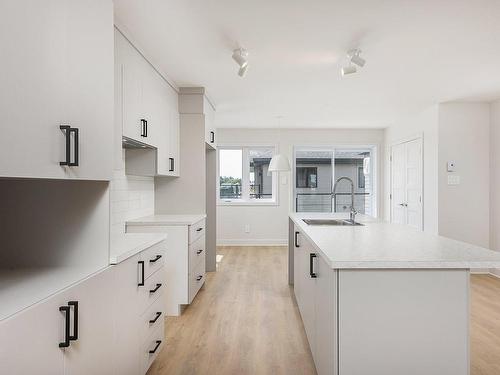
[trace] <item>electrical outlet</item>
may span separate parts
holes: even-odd
[[[244,229],[245,233],[250,233],[250,226],[249,224],[245,224]]]

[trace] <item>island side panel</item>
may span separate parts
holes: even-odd
[[[291,218],[290,220],[289,218],[288,249],[288,281],[290,285],[294,285],[294,235],[295,227],[294,223]]]
[[[469,270],[339,270],[338,298],[339,328],[338,338],[339,352],[339,375],[354,374],[385,375],[390,374],[421,375],[468,375],[470,370],[469,351]]]

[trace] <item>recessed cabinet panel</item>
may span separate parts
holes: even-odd
[[[113,6],[110,0],[75,1],[51,0],[42,2],[30,0],[7,0],[1,2],[0,42],[2,46],[2,74],[0,89],[0,111],[2,115],[2,136],[0,140],[0,177],[19,177],[106,180],[111,178],[112,165],[113,97]],[[67,144],[65,131],[60,129],[61,124],[78,130],[78,138],[73,134]],[[78,165],[63,166],[69,157],[69,163]]]

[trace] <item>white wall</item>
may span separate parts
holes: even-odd
[[[278,186],[279,204],[274,206],[217,206],[217,234],[218,244],[287,244],[288,226],[287,214],[293,209],[293,204],[291,172],[282,173]],[[248,145],[278,145],[279,149],[292,161],[294,146],[325,145],[378,145],[379,154],[383,150],[384,130],[374,130],[332,129],[328,130],[310,129],[234,129],[220,128],[218,132],[218,142],[220,146],[231,144]],[[381,191],[380,186],[382,168],[379,157],[378,169],[379,173],[379,192]],[[244,228],[246,224],[250,225],[250,233],[245,233]],[[379,199],[379,208],[381,200]]]
[[[489,247],[489,223],[490,165],[489,139],[490,129],[490,103],[471,103],[455,102],[440,104],[439,109],[439,171],[439,234],[444,236],[485,247]],[[460,185],[448,185],[448,175],[460,176]],[[447,173],[447,161],[456,161],[456,173]]]
[[[491,248],[500,251],[500,100],[491,104],[490,121],[490,174],[490,244]]]
[[[423,188],[424,226],[424,231],[436,234],[438,233],[438,123],[438,106],[432,106],[421,112],[408,117],[385,129],[385,143],[386,147],[385,151],[384,207],[385,219],[390,222],[390,163],[389,159],[390,155],[390,146],[395,143],[417,136],[423,136],[423,146],[424,160],[423,164],[424,184]]]

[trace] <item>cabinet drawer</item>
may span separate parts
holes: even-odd
[[[194,224],[189,226],[189,244],[193,243],[194,242],[200,237],[205,234],[205,219],[204,219]]]
[[[142,374],[145,374],[151,365],[163,348],[165,344],[164,325],[164,321],[162,318],[158,326],[151,336],[148,337],[143,343],[140,350],[141,366]]]
[[[201,261],[189,275],[189,302],[190,304],[204,283],[206,278],[205,269],[205,262]]]
[[[141,253],[140,258],[144,263],[144,270],[146,279],[154,273],[163,266],[165,257],[166,245],[166,241],[161,241],[161,242],[145,250]]]
[[[200,261],[205,260],[205,248],[206,250],[205,241],[205,236],[201,236],[201,237],[193,243],[189,245],[189,274],[193,271]]]
[[[162,295],[165,288],[165,278],[164,267],[161,267],[158,271],[145,280],[144,285],[140,287],[139,292],[139,303],[138,310],[140,314],[144,313],[151,304],[158,298]]]
[[[140,318],[140,342],[144,342],[148,337],[152,335],[155,330],[160,326],[162,322],[165,318],[165,301],[164,297],[159,298],[154,302],[152,304]]]

